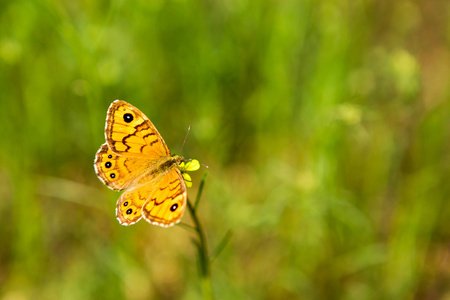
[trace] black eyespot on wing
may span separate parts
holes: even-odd
[[[132,209],[128,209],[126,212],[128,215],[132,213]]]
[[[170,207],[170,211],[173,212],[178,208],[178,204],[174,204]]]
[[[112,166],[111,162],[106,162],[105,165],[106,168],[110,168]]]
[[[110,176],[113,180],[116,176],[116,174],[115,173],[111,173]]]
[[[128,201],[127,201],[123,203],[123,206],[127,206],[128,205]]]
[[[125,114],[124,114],[123,118],[126,123],[128,123],[132,122],[134,118],[132,114],[128,113],[127,113]]]
[[[111,153],[110,155],[109,153],[108,158],[111,159],[112,157]]]

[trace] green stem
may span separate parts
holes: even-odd
[[[206,300],[212,300],[213,298],[213,296],[211,288],[211,282],[210,277],[205,277],[201,279],[201,281],[203,297]]]
[[[195,229],[197,233],[198,237],[198,253],[200,268],[201,285],[202,289],[203,297],[205,300],[209,300],[213,299],[213,296],[211,288],[210,271],[210,262],[206,242],[206,238],[202,227],[197,217],[195,208],[194,208],[189,200],[187,202],[188,209],[195,225]]]

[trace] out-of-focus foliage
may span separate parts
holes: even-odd
[[[1,0],[0,5],[0,247],[0,299],[198,299],[201,295],[190,232],[179,226],[164,230],[141,221],[132,227],[120,226],[114,215],[115,203],[120,194],[107,189],[94,175],[93,155],[104,141],[103,131],[107,107],[114,99],[123,99],[140,108],[155,124],[173,152],[178,154],[189,124],[193,128],[181,155],[196,158],[209,166],[200,215],[212,249],[231,228],[232,239],[212,266],[212,289],[218,299],[446,299],[450,297],[450,2],[445,0],[425,1],[311,1],[173,0],[143,1]],[[194,187],[188,191],[193,199],[203,172],[192,173]],[[191,223],[187,213],[182,222]]]

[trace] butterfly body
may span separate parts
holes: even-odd
[[[126,190],[119,198],[116,208],[116,217],[122,225],[131,225],[143,218],[150,223],[165,227],[172,226],[180,221],[185,209],[187,199],[186,186],[178,166],[185,160],[178,156],[171,156],[168,148],[161,136],[153,124],[139,109],[124,101],[115,100],[108,109],[105,131],[106,143],[102,145],[96,155],[94,166],[97,175],[101,181],[113,190]]]

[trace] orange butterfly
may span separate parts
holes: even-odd
[[[173,226],[180,221],[184,212],[187,200],[186,184],[183,177],[187,180],[188,187],[190,184],[190,176],[182,173],[179,169],[193,171],[199,169],[199,163],[195,160],[184,163],[184,159],[179,156],[172,156],[165,142],[153,124],[139,109],[124,101],[116,100],[108,108],[105,131],[106,143],[102,145],[96,155],[94,166],[97,175],[101,181],[113,190],[125,190],[117,202],[116,213],[117,218],[122,225],[131,225],[143,218],[150,223],[165,227]]]

